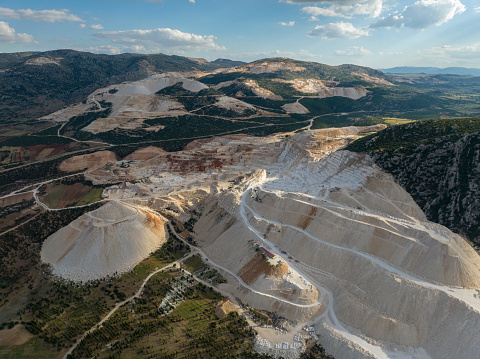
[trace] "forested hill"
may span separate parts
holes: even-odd
[[[84,100],[87,95],[99,88],[118,83],[142,79],[152,72],[181,71],[190,71],[194,70],[209,71],[224,67],[237,65],[242,63],[228,60],[222,60],[211,62],[177,56],[172,56],[161,54],[146,55],[142,54],[123,54],[115,55],[95,54],[70,50],[57,50],[44,52],[0,53],[0,118],[4,121],[33,119],[56,111],[67,105]]]
[[[352,143],[347,149],[357,152],[366,152],[374,158],[375,162],[387,172],[392,174],[401,185],[406,189],[425,212],[429,220],[442,224],[475,242],[480,244],[480,175],[480,118],[420,121],[403,125],[391,127],[374,135],[366,137]]]

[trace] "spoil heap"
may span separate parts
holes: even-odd
[[[138,263],[149,255],[153,251],[161,246],[165,240],[164,224],[159,217],[126,206],[117,202],[111,202],[96,210],[85,214],[47,238],[42,247],[41,256],[42,261],[53,266],[53,273],[65,279],[76,281],[88,281],[102,278],[131,270]]]

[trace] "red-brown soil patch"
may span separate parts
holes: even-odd
[[[150,147],[143,148],[136,151],[132,153],[124,158],[126,160],[147,160],[158,156],[162,154],[168,153],[161,148],[152,146],[148,146]]]
[[[304,230],[307,228],[312,221],[314,216],[316,215],[318,208],[316,207],[311,207],[311,208],[308,215],[304,216],[298,226]]]
[[[35,160],[40,153],[44,150],[49,148],[53,148],[53,150],[50,154],[50,156],[59,154],[64,153],[65,153],[65,148],[66,144],[49,144],[47,145],[37,145],[28,147],[29,152],[30,150],[30,155],[29,159],[31,160]]]
[[[72,185],[66,186],[58,205],[58,208],[62,208],[77,202],[87,194],[91,190],[91,186],[86,186],[80,183],[76,183]]]
[[[154,233],[159,234],[164,230],[164,223],[159,217],[148,212],[146,212],[147,218],[147,222],[146,226],[151,229]]]
[[[7,197],[0,199],[0,207],[4,207],[12,205],[21,202],[24,200],[28,201],[32,199],[34,195],[30,192],[27,193],[23,193],[16,195]]]
[[[67,159],[60,164],[59,169],[64,172],[78,171],[84,168],[92,169],[99,168],[104,166],[109,162],[113,163],[117,161],[117,158],[114,152],[108,151],[99,151],[94,153],[85,155],[75,156]]]
[[[270,276],[281,277],[288,273],[288,267],[285,263],[280,266],[273,266],[268,263],[263,257],[260,253],[256,253],[254,257],[239,271],[238,275],[245,283],[249,285],[253,283],[263,274],[266,276]]]

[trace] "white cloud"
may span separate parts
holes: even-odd
[[[373,54],[373,52],[367,49],[366,50],[363,46],[357,47],[359,46],[354,46],[350,48],[345,50],[336,50],[334,53],[339,56],[362,56],[369,55]]]
[[[473,9],[478,13],[480,13],[480,6],[477,6]]]
[[[16,33],[14,29],[10,27],[8,23],[6,22],[0,21],[0,43],[29,43],[34,41],[34,40],[33,36],[28,34],[22,33]]]
[[[375,23],[370,26],[371,28],[392,27],[407,27],[421,29],[434,25],[438,26],[452,19],[455,15],[463,13],[467,8],[459,0],[419,0],[410,6],[406,6],[401,14],[392,14],[386,17],[380,19]]]
[[[85,28],[86,26],[87,25],[83,23],[78,26],[81,28]]]
[[[276,50],[271,51],[253,52],[232,53],[226,54],[224,55],[230,58],[241,59],[246,61],[257,60],[262,58],[281,57],[286,57],[296,59],[310,60],[316,58],[320,58],[321,56],[310,52],[306,50],[301,50],[297,52],[290,51]]]
[[[438,64],[449,65],[455,65],[457,66],[462,65],[467,66],[478,67],[478,58],[480,58],[480,42],[469,45],[456,46],[446,45],[439,47],[435,47],[422,51],[421,53],[424,57],[430,61],[434,61]]]
[[[195,0],[189,0],[190,3],[195,3]]]
[[[315,29],[309,32],[308,35],[312,37],[320,36],[324,39],[335,39],[342,38],[355,39],[364,36],[369,36],[369,29],[356,28],[352,23],[346,22],[338,22],[336,23],[331,23],[329,24],[316,26]]]
[[[80,50],[83,51],[91,52],[95,53],[118,54],[123,53],[122,48],[113,46],[111,45],[103,45],[99,46],[94,46],[82,49]],[[124,51],[127,52],[129,51]]]
[[[359,15],[368,15],[371,17],[377,17],[381,14],[383,7],[383,0],[365,0],[361,1],[316,1],[323,4],[324,3],[329,5],[327,7],[309,6],[302,8],[302,12],[315,17],[319,16],[351,18],[352,16]]]
[[[99,24],[97,24],[89,26],[89,28],[97,30],[101,30],[105,28],[103,26]]]
[[[283,26],[290,27],[294,26],[295,22],[296,21],[291,21],[287,22],[279,22],[279,24]]]
[[[116,31],[100,32],[93,35],[104,40],[108,40],[114,43],[125,45],[130,47],[134,44],[143,48],[143,51],[163,51],[167,49],[170,51],[182,51],[186,49],[207,50],[225,50],[225,47],[217,45],[215,42],[216,37],[212,35],[199,35],[183,32],[179,30],[167,28],[160,28],[151,30],[136,30]]]
[[[76,15],[70,13],[67,9],[38,10],[24,9],[19,9],[15,10],[7,8],[0,7],[0,18],[28,20],[37,22],[78,21],[84,21]]]

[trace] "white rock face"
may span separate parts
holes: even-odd
[[[216,207],[210,202],[205,208],[206,215],[197,222],[198,243],[212,260],[241,276],[252,257],[251,243],[256,241],[284,259],[289,266],[319,292],[295,291],[277,276],[260,276],[250,285],[255,291],[249,291],[232,280],[222,287],[251,305],[266,310],[272,309],[297,322],[312,320],[325,348],[337,358],[475,358],[480,351],[480,344],[474,333],[480,332],[480,257],[460,236],[441,226],[427,221],[424,214],[408,194],[388,175],[375,166],[369,157],[345,151],[336,151],[322,159],[314,158],[308,150],[309,135],[301,133],[279,147],[277,162],[280,166],[265,166],[268,176],[257,183],[254,195],[249,189],[241,198],[238,210],[232,217],[212,210]],[[232,196],[232,192],[216,194],[216,200],[221,202],[220,196]]]
[[[291,103],[283,105],[282,108],[288,113],[302,114],[306,114],[310,112],[307,108],[298,102],[293,102],[295,103]]]
[[[243,135],[227,136],[196,141],[177,153],[159,155],[123,168],[114,166],[108,171],[91,170],[88,177],[97,183],[119,182],[122,178],[150,178],[137,184],[138,192],[129,196],[133,190],[113,186],[107,189],[112,198],[131,198],[131,203],[176,210],[168,212],[182,221],[188,220],[188,211],[193,208],[200,215],[192,235],[212,265],[229,281],[219,287],[256,308],[276,312],[300,325],[314,326],[323,346],[337,358],[424,359],[478,358],[480,350],[480,257],[462,238],[444,227],[427,221],[424,214],[408,193],[366,155],[339,150],[362,132],[378,131],[380,126],[365,128],[355,127],[306,131],[288,136],[281,134],[264,138]],[[65,269],[61,261],[73,252],[77,242],[66,242],[60,248],[74,248],[60,252],[48,239],[48,255],[57,273]],[[103,225],[120,217],[136,226],[133,213],[123,213],[116,216],[101,216]],[[257,251],[260,246],[271,254],[268,265]],[[64,230],[73,234],[82,221],[78,220]],[[270,337],[263,335],[275,348],[277,332]],[[85,218],[85,228],[90,228],[91,218]],[[82,261],[82,255],[76,253],[75,260]],[[128,229],[114,236],[124,237]],[[96,229],[83,229],[83,234]],[[61,238],[59,232],[51,237]]]
[[[66,279],[76,281],[86,281],[98,279],[111,275],[119,274],[130,270],[165,242],[165,236],[163,224],[158,217],[131,208],[116,202],[111,202],[94,211],[85,214],[47,238],[42,247],[41,256],[42,261],[52,265],[54,274]]]

